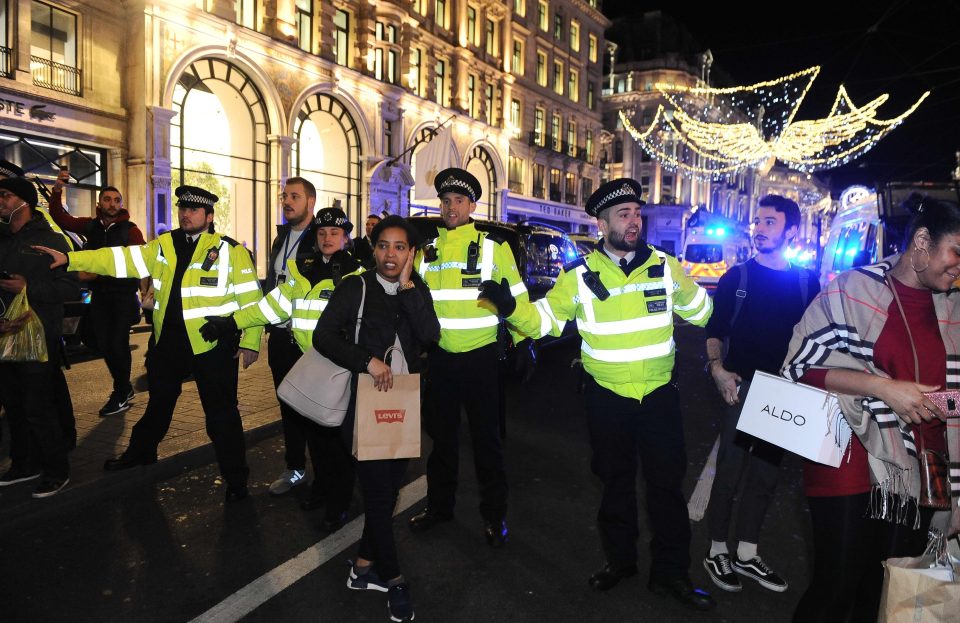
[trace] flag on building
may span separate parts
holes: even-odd
[[[446,126],[438,131],[427,145],[416,153],[415,172],[415,199],[436,199],[436,191],[433,184],[435,176],[442,170],[459,165],[453,140],[452,127]]]

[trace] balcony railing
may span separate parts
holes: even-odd
[[[13,75],[13,50],[7,47],[0,46],[0,76],[11,78]]]
[[[522,181],[509,180],[508,187],[511,192],[519,194],[523,194],[523,186]]]
[[[532,195],[536,198],[540,198],[541,199],[545,198],[545,191],[543,186],[541,182],[540,186],[535,184]]]
[[[44,87],[62,93],[74,95],[81,95],[81,70],[75,67],[68,66],[31,55],[31,70],[34,85]]]
[[[528,137],[528,145],[543,147],[555,152],[562,154],[587,162],[589,162],[588,154],[586,148],[581,146],[577,146],[566,141],[561,141],[548,134],[542,134],[535,131],[530,131]]]

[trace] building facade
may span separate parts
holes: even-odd
[[[272,234],[282,219],[277,197],[285,179],[296,174],[317,185],[319,207],[339,204],[356,223],[369,213],[409,214],[436,209],[437,201],[415,199],[411,186],[418,152],[442,124],[452,127],[456,164],[472,172],[485,186],[477,218],[518,221],[541,212],[569,230],[579,228],[579,210],[565,211],[598,182],[599,169],[589,161],[600,125],[599,100],[601,64],[593,60],[602,48],[605,20],[591,1],[498,0],[150,0],[7,0],[0,2],[5,35],[0,43],[0,146],[6,159],[22,164],[30,174],[49,181],[66,165],[75,179],[66,196],[70,211],[83,216],[94,212],[96,189],[108,183],[120,188],[133,218],[149,235],[176,226],[172,189],[183,182],[203,186],[220,196],[215,226],[254,251],[259,271],[264,271]],[[547,184],[534,185],[550,175],[575,192],[548,195]],[[537,109],[560,120],[560,133],[536,124]],[[547,87],[538,82],[538,60],[544,51],[550,64]],[[539,126],[539,142],[529,143]],[[510,162],[519,173],[511,177]]]

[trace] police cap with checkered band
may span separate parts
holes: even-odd
[[[466,196],[474,203],[478,201],[482,194],[482,187],[477,178],[465,170],[460,168],[449,168],[443,170],[437,174],[434,180],[434,185],[438,195],[441,196],[445,193],[452,192]]]
[[[585,209],[586,213],[597,218],[602,211],[611,207],[625,203],[633,202],[642,205],[646,204],[641,198],[643,190],[641,183],[629,178],[612,180],[602,185],[591,195],[586,203]]]
[[[25,173],[22,168],[9,161],[4,160],[0,160],[0,176],[9,178],[14,177],[23,177]]]
[[[340,208],[330,207],[319,210],[316,217],[315,222],[316,227],[338,227],[344,230],[345,234],[350,234],[353,229],[353,225],[349,221],[346,215]]]
[[[181,185],[174,191],[178,199],[177,204],[177,208],[200,208],[205,210],[205,212],[210,213],[214,211],[214,206],[219,200],[218,196],[200,187],[185,185]]]

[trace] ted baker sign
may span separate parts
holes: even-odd
[[[375,419],[377,424],[388,423],[403,423],[405,416],[405,409],[387,409],[383,410],[379,409],[374,410]]]

